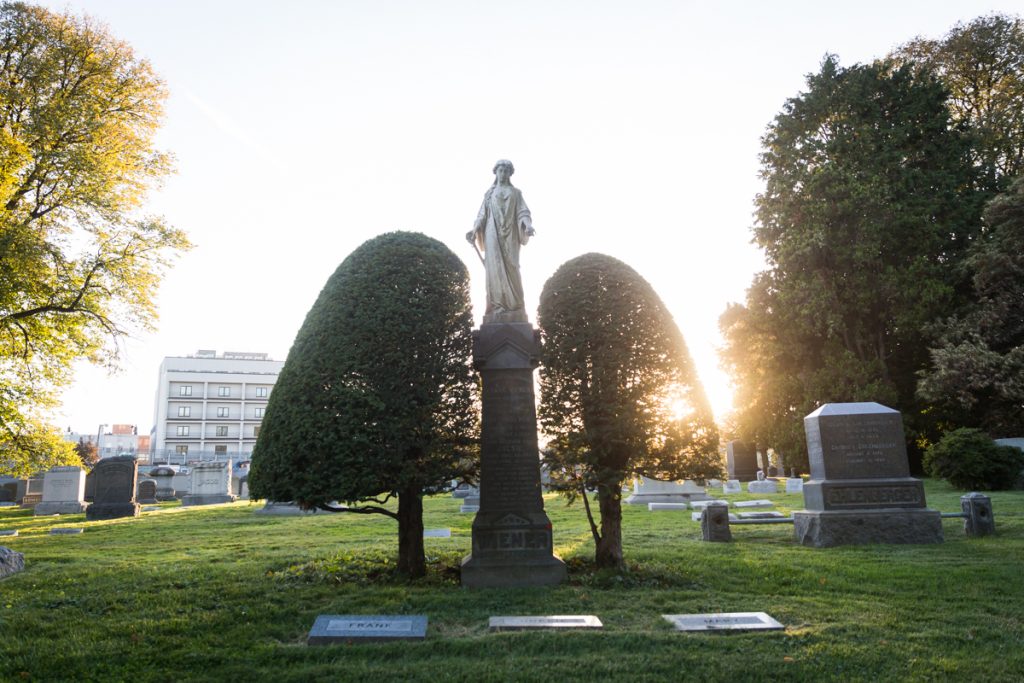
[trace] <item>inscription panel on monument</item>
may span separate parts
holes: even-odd
[[[873,414],[831,415],[816,417],[816,428],[807,429],[807,443],[813,479],[856,479],[906,477],[910,475],[901,418],[898,413],[880,413]]]
[[[542,506],[539,474],[535,411],[532,375],[520,372],[496,370],[488,372],[488,381],[483,398],[485,418],[482,437],[482,465],[481,500],[484,510],[541,510]]]
[[[882,507],[924,507],[925,503],[923,485],[917,481],[904,484],[891,484],[874,486],[868,485],[826,485],[823,490],[825,509],[870,509]]]

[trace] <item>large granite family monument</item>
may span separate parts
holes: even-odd
[[[870,543],[937,543],[943,540],[940,512],[926,508],[923,482],[910,476],[901,414],[896,410],[872,402],[824,404],[804,419],[811,476],[803,486],[805,510],[793,512],[795,539],[804,545],[818,547]]]
[[[494,166],[495,182],[487,191],[473,227],[466,237],[482,254],[486,275],[487,306],[481,327],[473,333],[473,364],[482,376],[482,426],[480,506],[472,527],[472,550],[462,563],[462,584],[471,587],[506,587],[560,584],[566,577],[565,564],[553,554],[552,527],[543,507],[537,434],[533,373],[539,362],[539,336],[526,317],[519,265],[519,250],[534,234],[531,215],[520,191],[508,182],[514,170],[510,161],[501,160]]]

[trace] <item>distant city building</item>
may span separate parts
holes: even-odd
[[[85,433],[73,432],[70,428],[63,434],[64,439],[75,444],[82,443],[95,445],[97,449],[97,455],[100,459],[122,455],[134,455],[144,462],[148,458],[150,442],[150,435],[139,435],[137,425],[125,424],[101,424],[95,433]]]
[[[189,357],[166,357],[160,366],[149,461],[181,464],[204,460],[248,460],[256,440],[270,393],[284,362],[271,360],[266,353],[225,352],[220,355],[211,350],[201,350]]]

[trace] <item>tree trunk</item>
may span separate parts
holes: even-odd
[[[595,561],[598,567],[620,569],[624,567],[622,548],[621,525],[621,481],[612,485],[598,485],[598,497],[601,522],[601,534],[596,546]]]
[[[418,578],[426,575],[423,535],[423,510],[421,490],[416,486],[399,492],[398,503],[399,545],[398,570],[412,578]]]

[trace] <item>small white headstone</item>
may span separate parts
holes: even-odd
[[[803,490],[803,480],[800,478],[789,478],[786,482],[786,493],[801,493]]]
[[[773,494],[778,492],[777,483],[772,480],[765,479],[765,480],[752,481],[748,483],[747,488],[749,493],[762,494]]]
[[[730,494],[741,493],[742,491],[741,483],[737,480],[733,479],[734,480],[728,480],[723,486],[723,494]]]

